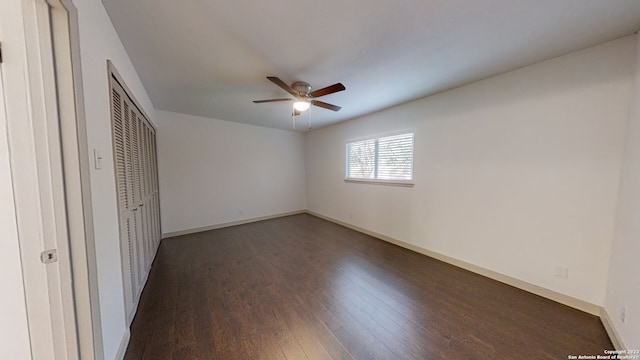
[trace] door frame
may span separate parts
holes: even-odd
[[[0,24],[3,36],[3,62],[8,137],[18,232],[32,359],[103,359],[103,348],[97,284],[97,273],[89,174],[89,160],[81,72],[77,10],[70,0],[3,0],[0,5]],[[44,250],[57,250],[57,261],[45,264],[40,256]]]
[[[59,101],[67,106],[60,113],[65,114],[67,121],[61,121],[62,148],[64,160],[63,164],[66,182],[67,207],[74,288],[74,295],[81,359],[93,359],[100,360],[104,358],[98,285],[97,266],[93,221],[90,174],[90,155],[87,137],[84,103],[78,18],[77,10],[71,0],[46,0],[52,7],[52,16],[54,45],[59,46],[55,59],[61,67],[58,73]],[[66,97],[59,96],[64,93]]]

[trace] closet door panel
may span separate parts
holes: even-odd
[[[114,158],[119,209],[121,248],[121,252],[123,268],[128,268],[128,272],[123,269],[123,287],[125,306],[126,309],[130,308],[134,300],[135,285],[135,281],[132,270],[133,265],[132,260],[132,254],[130,230],[130,214],[129,210],[130,202],[130,192],[128,188],[130,181],[127,165],[129,160],[128,155],[130,152],[130,143],[128,135],[129,121],[128,105],[125,101],[124,91],[118,86],[114,86],[111,91],[113,134]]]
[[[111,85],[112,120],[114,163],[120,227],[120,243],[123,279],[124,303],[128,321],[132,321],[154,257],[160,242],[159,203],[157,188],[157,176],[155,136],[155,130],[114,74],[112,74]]]

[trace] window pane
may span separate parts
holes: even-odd
[[[380,138],[378,141],[378,179],[389,180],[412,180],[413,140],[413,133],[405,134]]]
[[[412,180],[413,176],[413,155],[414,133],[403,134],[383,137],[349,143],[347,145],[347,178],[356,179],[387,180]]]
[[[374,179],[375,171],[375,139],[370,139],[372,140],[361,141],[348,144],[347,149],[348,154],[347,177],[349,178],[370,179]]]

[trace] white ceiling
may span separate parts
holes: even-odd
[[[347,90],[319,99],[343,107],[338,113],[313,106],[310,120],[314,128],[346,120],[623,36],[640,30],[640,0],[332,0],[227,0],[102,0],[156,108],[163,110],[284,129],[291,129],[291,103],[253,104],[252,100],[289,97],[286,92],[267,80],[265,76],[277,76],[288,83],[299,80],[308,82],[316,89],[342,81]],[[306,123],[308,117],[304,114],[297,120]]]

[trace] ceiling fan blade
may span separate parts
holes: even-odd
[[[310,92],[310,96],[315,98],[327,95],[333,93],[345,90],[346,89],[344,85],[340,83],[336,83],[336,84],[320,89]]]
[[[277,102],[286,101],[290,101],[293,99],[287,98],[281,98],[279,99],[260,100],[255,100],[252,102],[256,103],[260,103]]]
[[[341,108],[342,107],[338,106],[324,102],[316,100],[312,100],[311,103],[316,106],[331,110],[335,111],[339,111]]]
[[[298,93],[290,86],[277,77],[272,77],[274,76],[269,77],[268,75],[267,79],[268,79],[286,91],[290,94],[294,96],[298,96]]]

